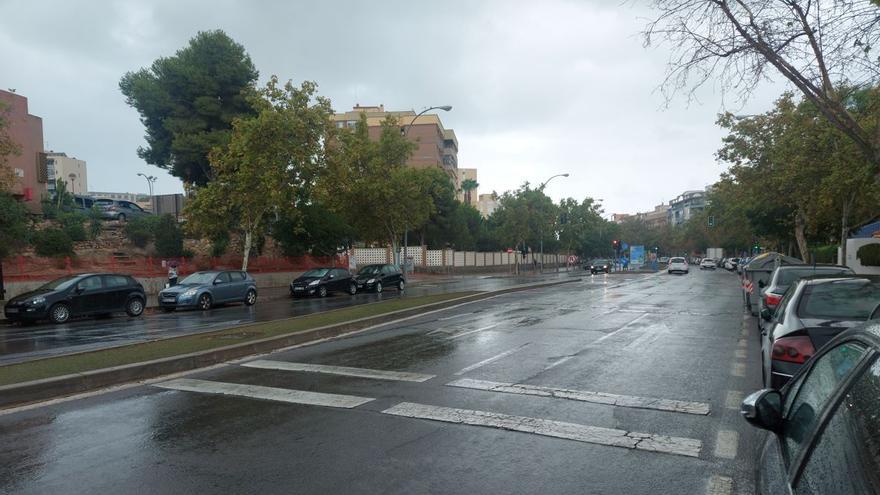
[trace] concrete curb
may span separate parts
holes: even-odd
[[[295,333],[261,339],[241,344],[227,346],[215,349],[143,362],[8,385],[0,386],[0,409],[76,394],[134,381],[144,380],[161,376],[193,370],[252,355],[265,353],[274,350],[339,336],[431,311],[490,298],[498,295],[560,285],[580,281],[580,277],[575,279],[520,285],[471,295],[335,324]],[[234,328],[245,329],[256,324],[249,324]]]

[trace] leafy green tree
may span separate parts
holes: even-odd
[[[13,254],[19,249],[25,245],[29,236],[29,223],[26,208],[10,194],[5,192],[0,192],[0,261]]]
[[[156,59],[150,68],[126,73],[122,78],[119,85],[127,103],[138,111],[146,130],[147,147],[138,148],[138,155],[148,163],[165,169],[188,184],[205,185],[213,176],[208,154],[214,147],[225,146],[229,141],[233,120],[255,114],[246,96],[251,92],[258,73],[245,49],[220,30],[199,32],[184,48],[173,56]]]
[[[184,255],[183,242],[183,232],[178,222],[173,215],[169,214],[159,216],[156,225],[155,235],[154,233],[156,254],[161,257],[167,258],[174,257],[179,257]]]
[[[499,207],[493,214],[493,220],[496,226],[497,237],[499,241],[520,251],[527,247],[531,248],[533,252],[537,251],[542,239],[555,239],[558,216],[558,207],[539,189],[533,189],[526,183],[516,190],[507,192],[500,198]],[[516,270],[519,270],[517,262]]]
[[[317,256],[328,256],[336,254],[340,248],[350,246],[354,234],[351,228],[342,217],[318,203],[312,203],[285,210],[272,225],[272,236],[280,245],[284,254],[288,256],[299,256],[305,254],[309,254]]]
[[[312,174],[311,170],[320,166],[323,159],[323,145],[329,127],[330,103],[325,98],[316,96],[316,84],[304,81],[298,88],[289,82],[280,87],[277,78],[273,76],[265,88],[251,98],[251,105],[258,110],[256,116],[236,119],[233,123],[233,132],[228,146],[215,148],[210,157],[216,179],[197,190],[187,207],[188,228],[194,233],[210,237],[228,228],[231,222],[244,238],[242,270],[247,270],[249,257],[256,240],[262,239],[262,233],[270,213],[285,208],[290,200],[290,190]]]

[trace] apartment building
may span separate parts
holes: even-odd
[[[483,218],[487,218],[499,207],[499,202],[495,194],[481,194],[478,199],[476,208],[477,208]]]
[[[56,180],[63,180],[67,192],[77,195],[86,195],[88,192],[88,178],[86,162],[73,157],[68,157],[66,153],[49,151],[45,153],[47,173],[49,180],[47,184],[47,189],[50,195],[54,194],[56,186]]]
[[[691,190],[683,193],[669,203],[669,209],[667,213],[667,221],[669,225],[676,226],[682,224],[688,220],[695,214],[703,210],[706,206],[706,191],[700,190]]]
[[[0,110],[8,125],[6,131],[13,142],[18,145],[20,153],[5,157],[6,165],[15,177],[15,182],[12,187],[11,192],[18,200],[22,201],[30,211],[39,212],[42,198],[47,194],[47,183],[48,179],[45,162],[46,158],[43,152],[43,131],[42,118],[29,114],[27,98],[13,92],[0,90]]]

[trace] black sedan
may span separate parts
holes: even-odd
[[[612,269],[613,265],[611,260],[605,259],[594,259],[585,267],[590,270],[591,274],[595,274],[601,272],[606,273],[610,273]]]
[[[376,264],[364,266],[357,274],[356,279],[358,289],[371,290],[380,293],[387,287],[395,287],[402,292],[405,288],[406,280],[404,275],[397,265],[389,264]]]
[[[780,389],[816,351],[838,334],[867,320],[880,300],[880,276],[837,275],[808,277],[795,282],[786,292],[772,316],[768,308],[762,309],[761,318],[765,320],[762,336],[762,357],[764,385]]]
[[[880,435],[880,342],[880,323],[869,323],[842,333],[827,343],[791,380],[782,390],[766,389],[753,393],[745,399],[741,407],[742,416],[752,425],[770,431],[760,443],[757,455],[756,492],[760,494],[821,494],[850,495],[880,493],[880,456],[878,450]]]
[[[63,323],[76,316],[101,315],[124,312],[133,317],[140,316],[144,310],[146,298],[143,286],[128,275],[105,273],[94,273],[69,276],[57,279],[42,286],[37,289],[14,297],[5,306],[4,310],[6,318],[13,321],[29,322],[46,319],[56,323]]]
[[[356,294],[358,288],[356,283],[348,270],[337,268],[316,268],[303,273],[290,284],[290,292],[293,297],[316,295],[320,297],[326,297],[330,292],[345,291],[352,295]]]

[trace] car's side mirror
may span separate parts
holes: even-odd
[[[74,291],[77,294],[82,294],[84,291],[85,293],[85,288],[81,286],[77,286]]]
[[[783,423],[782,410],[782,397],[780,391],[773,389],[763,389],[751,394],[743,400],[740,411],[744,419],[753,426],[775,432],[780,432]]]
[[[773,316],[769,308],[763,308],[761,311],[760,315],[763,320],[768,322],[772,320]]]
[[[328,279],[334,279],[335,277],[334,275],[330,274],[329,276],[328,274]]]
[[[759,280],[758,282],[758,286],[759,288],[763,288],[767,286],[763,280]]]

